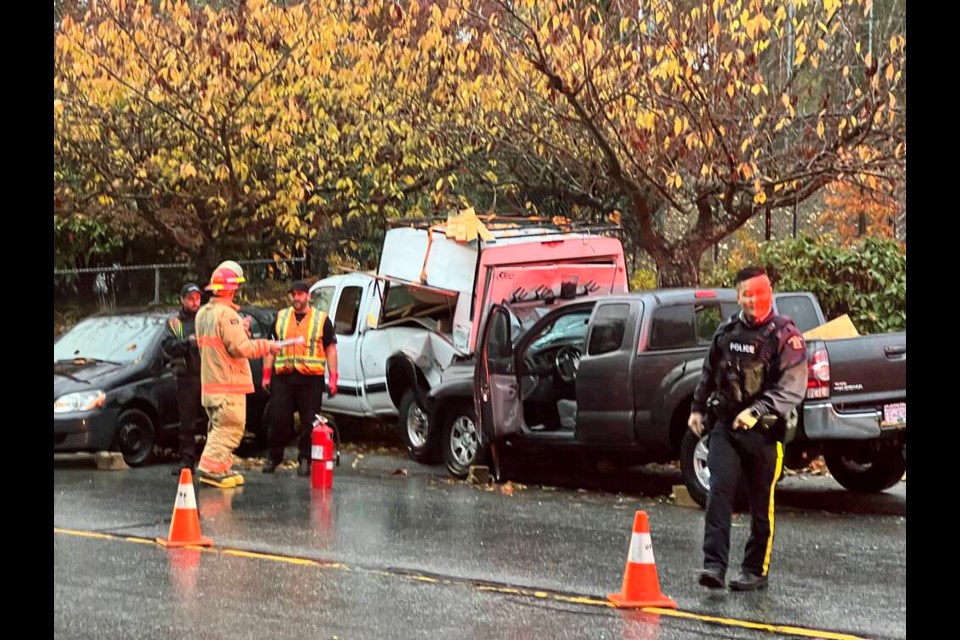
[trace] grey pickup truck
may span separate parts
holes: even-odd
[[[686,426],[692,397],[707,350],[719,323],[739,310],[734,289],[661,289],[546,305],[504,304],[493,306],[483,326],[476,367],[470,363],[450,373],[429,395],[431,418],[440,428],[443,458],[452,475],[465,477],[471,465],[492,462],[497,472],[498,453],[529,448],[577,448],[625,465],[680,460],[682,475],[693,498],[704,505],[709,485],[706,441],[695,437]],[[822,453],[838,483],[854,491],[880,491],[897,482],[905,470],[905,332],[829,341],[808,340],[808,393],[789,431],[785,465],[805,467],[811,458]],[[822,310],[812,293],[775,293],[774,307],[805,331],[824,323]]]
[[[828,469],[835,480],[849,490],[861,492],[883,491],[897,483],[906,471],[906,332],[897,332],[828,340],[807,339],[807,393],[797,415],[790,417],[786,440],[784,465],[793,469],[805,468],[817,455],[823,455]],[[686,433],[681,445],[680,460],[684,481],[692,497],[703,507],[709,492],[709,473],[706,462],[708,438]]]

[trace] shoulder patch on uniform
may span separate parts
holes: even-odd
[[[798,335],[794,335],[789,338],[788,342],[791,347],[796,350],[802,349],[804,344],[802,337]]]

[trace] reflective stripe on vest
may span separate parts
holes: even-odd
[[[312,308],[308,311],[308,322],[297,323],[293,309],[288,307],[279,312],[276,324],[276,331],[279,341],[303,335],[304,343],[285,346],[276,356],[274,362],[275,373],[283,375],[295,371],[305,375],[324,375],[326,360],[322,334],[326,313]]]
[[[178,338],[183,339],[183,322],[177,317],[175,317],[170,319],[168,323],[170,327]]]
[[[201,384],[201,394],[208,395],[228,394],[237,395],[245,395],[252,392],[251,384],[245,383],[230,383],[210,382]]]

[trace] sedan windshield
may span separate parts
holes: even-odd
[[[146,349],[162,329],[162,319],[157,317],[143,316],[104,316],[85,319],[54,342],[54,362],[85,360],[118,363],[132,362],[143,355]]]

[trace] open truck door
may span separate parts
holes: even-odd
[[[493,305],[478,347],[478,360],[474,375],[474,399],[476,414],[480,423],[478,431],[481,446],[489,446],[492,442],[519,431],[521,423],[521,404],[519,396],[519,382],[516,372],[515,355],[513,346],[510,314],[503,305]]]

